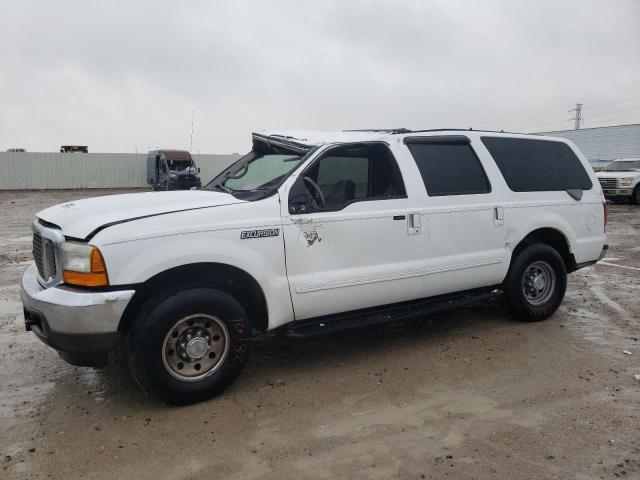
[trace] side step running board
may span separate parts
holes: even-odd
[[[377,326],[417,317],[424,316],[444,311],[483,302],[495,297],[498,292],[495,288],[470,291],[462,294],[448,295],[372,308],[334,315],[302,320],[291,323],[284,328],[283,335],[292,338],[304,338],[315,337],[370,326]]]

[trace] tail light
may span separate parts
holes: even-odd
[[[603,203],[604,219],[604,230],[606,233],[606,228],[608,221],[608,206],[606,202]]]

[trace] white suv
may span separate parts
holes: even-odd
[[[617,159],[609,163],[601,170],[596,174],[601,185],[606,198],[616,201],[625,200],[630,200],[637,205],[640,205],[640,158]]]
[[[252,151],[222,172],[202,190],[115,195],[65,203],[39,212],[34,222],[33,253],[36,262],[23,273],[22,288],[26,327],[73,365],[103,365],[118,336],[126,337],[131,372],[147,390],[169,403],[190,403],[214,396],[234,380],[245,364],[253,336],[273,329],[292,337],[304,337],[392,321],[501,296],[517,318],[529,321],[546,319],[559,307],[565,292],[568,273],[599,260],[605,253],[606,208],[600,185],[584,156],[566,139],[477,131],[447,130],[415,131],[400,129],[339,132],[267,132],[254,134]]]

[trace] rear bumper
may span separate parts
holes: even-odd
[[[97,366],[105,363],[109,353],[113,348],[117,339],[119,322],[124,311],[135,291],[129,290],[106,292],[89,292],[63,286],[44,288],[37,282],[35,265],[31,265],[24,272],[21,284],[21,295],[24,311],[26,330],[34,332],[41,341],[57,350],[63,359],[75,365],[84,365]]]
[[[606,256],[609,247],[606,243],[603,247],[598,259],[596,260],[585,262],[580,263],[576,264],[576,266],[575,270],[576,270],[596,264],[597,262],[601,260]]]

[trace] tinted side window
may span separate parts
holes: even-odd
[[[292,187],[289,197],[289,213],[308,213],[316,211],[339,211],[354,202],[365,200],[380,200],[406,197],[404,185],[401,174],[395,159],[387,147],[381,144],[352,144],[331,149],[305,170]]]
[[[561,191],[571,189],[577,189],[588,190],[592,188],[592,182],[580,161],[568,145],[562,142],[544,140],[496,137],[482,137],[482,141],[493,157],[510,189],[517,192],[536,191]]]
[[[353,182],[355,187],[353,199],[367,197],[368,182],[369,176],[369,159],[366,157],[352,157],[330,156],[325,158],[319,163],[317,175],[317,183],[325,195],[330,195],[331,191],[335,185],[342,181]]]
[[[407,141],[407,145],[418,167],[429,196],[435,196],[490,193],[491,188],[483,168],[471,147],[468,143],[439,143],[421,139],[414,141]]]

